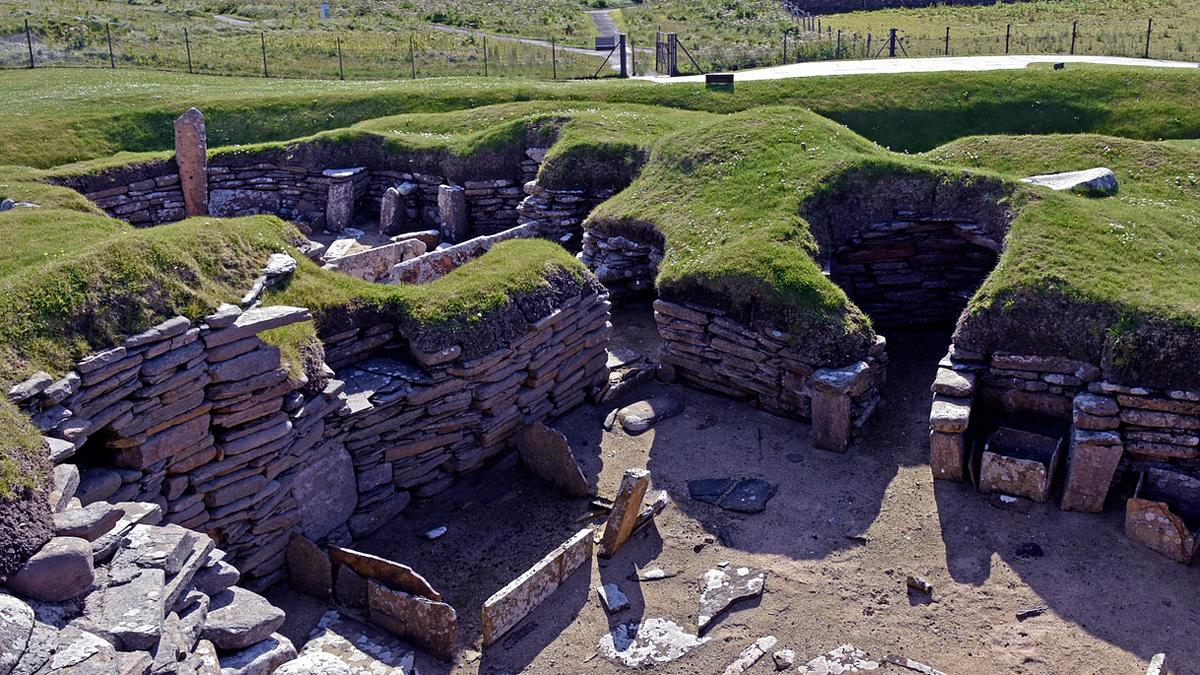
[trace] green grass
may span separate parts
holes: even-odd
[[[1015,54],[1041,53],[1064,54],[1071,50],[1072,23],[1078,21],[1075,53],[1138,57],[1144,54],[1148,19],[1154,18],[1150,54],[1154,58],[1200,61],[1200,5],[1188,0],[1054,0],[1052,1],[1001,3],[984,6],[942,6],[846,13],[824,17],[825,23],[848,33],[873,34],[877,41],[892,28],[899,29],[909,56],[940,55],[944,53],[946,27],[951,29],[950,55],[985,54],[1004,54],[1007,27],[1011,24],[1010,51]]]
[[[483,31],[494,34],[488,42],[488,73],[494,76],[552,77],[552,59],[549,47],[502,39],[505,34],[542,39],[556,38],[560,44],[589,47],[595,30],[580,1],[563,0],[492,3],[479,0],[336,3],[332,18],[323,22],[318,16],[319,3],[267,0],[252,4],[205,0],[118,3],[99,0],[69,0],[65,2],[32,1],[0,3],[0,44],[0,65],[23,67],[28,61],[23,32],[25,19],[30,20],[37,64],[109,67],[108,37],[111,33],[115,66],[187,71],[190,63],[195,72],[229,75],[262,75],[261,33],[266,33],[268,72],[276,77],[347,78],[409,77],[415,60],[419,77],[484,74]],[[557,56],[560,77],[591,77],[604,57],[563,50]],[[342,55],[340,68],[337,42],[340,38]]]
[[[172,120],[193,104],[206,113],[210,147],[287,139],[389,115],[469,109],[490,104],[534,100],[635,103],[679,109],[728,113],[765,105],[806,106],[893,150],[920,152],[970,134],[1037,133],[1100,133],[1148,140],[1200,137],[1200,72],[1073,66],[1069,69],[863,76],[740,83],[735,94],[707,91],[700,85],[660,85],[638,82],[541,82],[489,79],[441,79],[412,82],[327,82],[208,77],[138,71],[55,70],[2,72],[0,81],[11,94],[0,101],[0,162],[44,168],[129,151],[168,150],[173,143]]]

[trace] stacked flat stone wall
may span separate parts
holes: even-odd
[[[432,355],[414,351],[393,324],[372,316],[367,324],[324,337],[326,372],[292,373],[281,364],[279,350],[260,340],[258,332],[311,318],[305,309],[282,307],[255,308],[242,312],[231,305],[200,321],[174,318],[113,348],[80,359],[72,372],[57,381],[41,373],[13,391],[47,440],[53,459],[78,464],[82,475],[79,497],[83,503],[140,501],[157,505],[167,522],[205,533],[227,551],[252,588],[264,588],[282,577],[288,533],[296,529],[314,541],[346,542],[398,513],[412,496],[429,496],[504,449],[517,424],[559,415],[597,393],[607,381],[606,351],[611,329],[607,296],[594,280],[552,308],[544,302],[516,328],[510,316],[503,329],[513,337],[485,354],[453,345]],[[468,329],[461,339],[477,339]]]
[[[387,322],[324,337],[328,362],[345,386],[346,405],[339,413],[329,432],[345,446],[354,460],[359,500],[349,526],[352,537],[367,533],[394,517],[414,497],[427,497],[448,488],[455,476],[476,468],[505,449],[518,424],[536,422],[560,415],[600,392],[608,380],[607,346],[611,331],[608,296],[596,286],[568,300],[544,316],[528,316],[530,330],[513,343],[485,354],[470,355],[457,346],[407,359],[395,327]]]
[[[659,299],[654,303],[655,317],[662,340],[659,356],[662,362],[673,367],[678,378],[690,385],[737,398],[752,400],[760,407],[773,413],[813,421],[818,444],[829,449],[844,449],[854,429],[861,428],[878,403],[879,389],[885,378],[886,356],[885,344],[881,337],[866,359],[847,366],[834,368],[815,362],[792,345],[787,335],[766,324],[750,326],[733,319],[721,310],[694,304],[678,304]]]
[[[98,175],[73,176],[60,179],[59,183],[75,189],[112,216],[138,226],[149,226],[183,219],[185,215],[183,194],[180,184],[178,169],[173,161],[163,160],[110,170]]]
[[[549,188],[532,181],[524,184],[524,190],[528,197],[519,205],[520,222],[524,223],[536,220],[541,223],[545,237],[558,241],[573,250],[579,246],[578,240],[584,221],[594,208],[614,195],[617,190],[605,188],[565,188],[561,187]]]
[[[830,276],[878,326],[905,325],[953,322],[958,317],[977,288],[994,267],[998,258],[999,244],[975,235],[975,224],[908,214],[903,218],[862,228],[834,251],[830,263]]]
[[[1117,488],[1129,497],[1143,472],[1176,477],[1182,482],[1200,486],[1200,391],[1132,386],[1106,381],[1099,365],[1065,358],[999,352],[989,356],[952,348],[932,388],[935,394],[931,416],[931,461],[935,477],[961,481],[970,450],[997,420],[1008,418],[1035,418],[1059,423],[1068,437],[1068,458],[1061,507],[1065,510],[1096,512],[1103,510],[1106,498]],[[1192,498],[1200,505],[1200,493]]]
[[[615,300],[637,297],[653,290],[658,267],[663,258],[663,240],[656,232],[647,232],[639,236],[631,234],[618,235],[608,234],[597,228],[591,228],[583,233],[583,244],[580,260],[593,271],[609,290]]]

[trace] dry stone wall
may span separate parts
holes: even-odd
[[[373,316],[338,333],[323,335],[326,372],[290,373],[280,361],[280,352],[257,336],[262,331],[312,319],[306,309],[274,306],[242,310],[229,305],[197,322],[179,316],[76,363],[73,372],[57,380],[42,373],[14,389],[15,397],[45,436],[53,460],[79,469],[81,503],[141,501],[156,505],[166,522],[205,533],[225,549],[253,589],[267,587],[283,576],[288,531],[298,530],[311,540],[344,543],[395,516],[413,498],[431,495],[505,449],[517,424],[559,415],[599,392],[608,379],[606,352],[611,329],[607,296],[592,279],[557,296],[556,303],[532,303],[518,325],[511,316],[504,322],[510,336],[481,354],[475,346],[451,346],[428,355],[410,346],[396,325]],[[456,334],[462,340],[476,340],[469,329]]]
[[[580,260],[591,269],[610,291],[614,299],[621,299],[637,297],[653,290],[658,267],[663,258],[663,240],[656,232],[646,232],[643,236],[607,234],[598,228],[591,228],[584,232]]]
[[[1164,503],[1161,508],[1200,518],[1200,391],[1132,386],[1104,380],[1099,365],[1061,357],[996,352],[989,356],[951,347],[933,386],[934,398],[931,414],[931,463],[935,478],[962,480],[973,449],[999,420],[1010,419],[1039,419],[1058,424],[1067,438],[1066,473],[1060,507],[1065,510],[1099,512],[1113,496],[1130,497],[1143,484]]]
[[[659,359],[673,368],[678,378],[700,388],[741,399],[751,399],[760,407],[776,414],[813,420],[816,445],[827,449],[844,450],[855,429],[861,428],[877,404],[886,366],[886,343],[880,337],[865,359],[848,366],[831,368],[815,361],[792,345],[789,336],[767,324],[750,326],[733,319],[720,310],[695,304],[678,304],[659,299],[654,303],[655,317],[662,342]]]
[[[173,161],[163,160],[110,170],[97,175],[73,176],[59,179],[59,183],[77,190],[111,216],[139,226],[155,225],[183,219],[185,215],[184,197],[179,178],[178,168]]]

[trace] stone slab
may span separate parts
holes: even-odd
[[[593,548],[593,530],[585,527],[528,570],[491,596],[484,604],[482,612],[483,642],[485,647],[494,644],[498,638],[510,630],[557,590],[572,573],[591,559]]]
[[[403,591],[409,594],[438,602],[443,600],[442,595],[421,575],[408,566],[377,556],[342,547],[330,546],[329,551],[330,560],[336,565],[348,567],[356,574],[363,578],[377,581],[392,589]]]
[[[207,139],[204,116],[197,108],[191,108],[174,121],[175,161],[178,169],[186,216],[208,215]]]
[[[548,427],[539,421],[518,428],[516,435],[516,446],[523,464],[539,477],[554,485],[564,494],[575,497],[587,497],[590,493],[590,487],[573,455],[567,439],[562,433]]]
[[[452,660],[457,634],[457,614],[450,605],[391,589],[376,581],[368,581],[368,610],[371,623],[401,638],[411,640],[438,658],[445,660]]]
[[[600,557],[610,557],[616,553],[633,532],[650,479],[649,471],[642,469],[632,468],[626,470],[616,496],[600,542],[599,553]]]

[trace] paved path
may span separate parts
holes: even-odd
[[[1086,63],[1145,67],[1198,69],[1198,63],[1121,57],[1042,55],[987,56],[908,58],[808,62],[735,72],[737,81],[786,79],[791,78],[864,74],[995,70],[1020,69],[1039,63]],[[646,77],[652,81],[666,83],[704,82],[702,75],[671,78],[661,77]]]
[[[599,36],[614,36],[618,35],[618,30],[614,20],[608,10],[594,10],[588,12]]]

